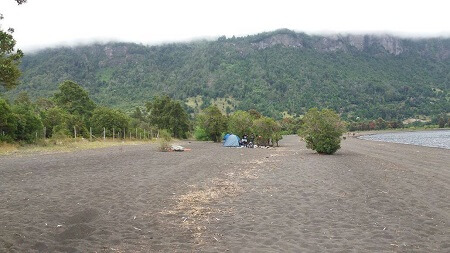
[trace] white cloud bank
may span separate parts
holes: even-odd
[[[289,1],[285,0],[263,1],[230,0],[226,1],[202,0],[181,1],[173,0],[129,0],[125,1],[111,0],[28,0],[28,3],[18,6],[14,0],[1,0],[0,12],[6,17],[2,22],[2,28],[14,27],[16,31],[14,35],[18,43],[18,47],[27,50],[60,45],[71,45],[96,41],[123,41],[149,44],[184,41],[201,38],[212,38],[224,35],[228,37],[246,35],[283,28],[315,34],[322,33],[386,33],[411,37],[427,37],[450,36],[450,1],[440,0],[417,1],[413,0],[381,0],[375,1],[353,0],[330,1],[326,0],[306,1]]]

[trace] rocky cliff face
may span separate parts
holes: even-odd
[[[305,48],[311,48],[323,52],[349,51],[354,50],[360,51],[377,50],[381,53],[386,53],[397,56],[407,52],[415,52],[447,60],[450,56],[450,39],[416,39],[414,49],[409,46],[411,39],[404,39],[388,35],[341,35],[311,36],[301,33],[297,33],[285,30],[260,35],[257,40],[251,43],[254,48],[259,49],[263,49],[280,45],[284,47]]]

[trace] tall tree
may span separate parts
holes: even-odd
[[[205,130],[207,134],[213,142],[218,142],[221,140],[221,136],[224,131],[226,131],[227,125],[227,119],[215,105],[212,105],[205,109],[203,113],[198,117],[198,124],[201,128]]]
[[[228,130],[232,133],[237,135],[241,137],[245,134],[250,134],[251,132],[251,128],[253,124],[253,120],[251,114],[248,112],[239,110],[239,111],[234,112],[229,118],[228,125]]]
[[[169,131],[177,138],[187,138],[186,134],[189,130],[189,120],[188,116],[186,112],[181,105],[179,101],[173,101],[170,97],[166,96],[156,96],[152,102],[148,102],[146,106],[149,117],[150,123],[160,129],[165,129]]]
[[[9,27],[5,32],[0,25],[0,85],[8,89],[15,87],[18,83],[19,78],[21,73],[19,68],[20,60],[23,56],[23,52],[19,49],[15,50],[16,41],[12,36],[14,29]],[[26,0],[15,0],[19,5],[26,2]],[[0,20],[3,20],[3,15],[0,13]]]
[[[82,116],[88,116],[92,115],[92,112],[96,106],[93,101],[89,97],[88,92],[81,87],[81,86],[76,83],[72,81],[64,81],[59,87],[59,92],[54,94],[54,99],[57,105],[66,110],[72,114],[78,114]]]

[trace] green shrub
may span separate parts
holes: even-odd
[[[334,154],[340,147],[341,135],[346,131],[345,124],[334,111],[327,109],[319,110],[316,108],[311,108],[306,114],[303,119],[304,123],[300,129],[299,134],[306,142],[308,148],[324,154]]]
[[[202,141],[206,141],[210,140],[210,139],[207,133],[204,129],[199,126],[197,126],[196,128],[195,126],[194,136],[196,140]]]
[[[169,151],[170,149],[170,144],[172,140],[172,137],[170,132],[164,129],[160,131],[159,136],[159,141],[158,139],[159,145],[159,150],[162,151]]]

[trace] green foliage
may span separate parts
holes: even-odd
[[[281,129],[279,125],[274,119],[266,117],[261,117],[261,118],[254,120],[252,128],[256,136],[256,140],[255,140],[258,145],[268,145],[266,146],[272,145],[272,146],[281,139],[281,134],[279,134],[279,133]]]
[[[205,109],[202,114],[197,117],[197,126],[204,130],[211,140],[215,142],[220,142],[222,134],[227,128],[227,119],[216,106],[212,105]]]
[[[443,113],[438,115],[433,116],[431,123],[432,124],[438,125],[439,128],[450,127],[450,117],[446,114]]]
[[[0,23],[0,87],[3,87],[7,89],[10,89],[16,86],[18,83],[21,73],[19,68],[20,60],[23,56],[22,50],[18,50],[14,49],[16,42],[12,35],[15,29],[10,28],[6,31],[3,30]],[[24,3],[28,0],[15,0],[19,5]],[[0,20],[3,20],[3,16],[0,12]]]
[[[80,85],[72,81],[64,81],[59,87],[59,92],[54,94],[54,100],[56,104],[71,114],[76,114],[89,117],[92,113],[95,107],[94,102],[90,99],[87,91],[83,89]]]
[[[434,115],[450,112],[450,92],[448,86],[450,82],[450,58],[445,50],[450,46],[450,39],[426,39],[412,40],[392,38],[404,51],[398,55],[392,54],[382,46],[381,39],[374,36],[366,36],[363,50],[356,48],[346,36],[326,37],[309,35],[283,30],[248,37],[181,44],[170,44],[149,47],[130,43],[112,43],[105,45],[98,44],[80,47],[44,50],[22,58],[23,85],[7,93],[11,97],[22,90],[27,90],[32,97],[48,97],[60,82],[68,78],[83,84],[97,103],[123,109],[130,112],[156,94],[164,93],[177,100],[201,96],[204,103],[199,108],[206,108],[215,100],[232,97],[234,106],[228,111],[256,109],[264,115],[280,119],[282,111],[297,116],[305,113],[309,107],[334,108],[345,120],[353,120],[358,117],[362,120],[375,120],[380,117],[387,121],[400,120],[418,115]]]
[[[30,143],[36,140],[36,133],[41,132],[43,127],[42,122],[38,114],[34,110],[32,106],[25,104],[17,104],[12,106],[12,111],[16,117],[17,126],[15,134],[16,140],[22,140]]]
[[[47,110],[42,112],[41,115],[44,127],[46,128],[46,137],[50,137],[54,134],[52,133],[60,132],[60,134],[64,133],[66,135],[70,136],[69,126],[68,125],[70,117],[69,113],[62,109],[58,107],[52,107],[54,108],[50,108]]]
[[[391,121],[386,121],[380,118],[375,121],[376,120],[357,122],[350,122],[348,126],[348,130],[351,131],[358,131],[377,130],[392,129],[403,128],[404,126],[405,125],[401,121],[397,120]]]
[[[234,112],[233,114],[229,116],[228,125],[228,130],[231,134],[232,133],[241,137],[245,134],[249,134],[251,133],[251,129],[253,125],[253,119],[250,113],[249,113],[245,111],[239,111],[241,110]]]
[[[171,134],[170,132],[164,129],[161,129],[159,135],[159,141],[158,139],[159,145],[159,150],[162,151],[169,151],[170,149],[170,143],[172,139]]]
[[[150,124],[154,125],[160,129],[165,129],[169,131],[177,138],[185,138],[188,136],[186,134],[189,130],[189,119],[187,113],[181,105],[179,101],[175,101],[171,99],[167,96],[155,96],[152,102],[148,102],[146,106],[148,112]]]
[[[22,51],[14,49],[16,42],[12,35],[14,29],[8,29],[8,31],[3,31],[0,25],[0,85],[8,89],[15,87],[18,83],[21,73],[19,68],[20,60],[23,56]]]
[[[103,136],[103,128],[106,128],[106,136],[113,137],[113,128],[117,134],[118,130],[125,131],[129,128],[130,118],[125,114],[121,111],[104,107],[97,107],[93,112],[91,120],[91,124],[93,133],[99,136]]]
[[[286,134],[297,134],[299,129],[303,123],[302,119],[299,117],[295,118],[284,118],[281,120],[280,121],[281,131]]]
[[[340,138],[345,131],[346,131],[345,124],[335,112],[329,109],[318,110],[317,108],[311,108],[306,114],[303,119],[304,123],[301,128],[299,134],[306,142],[308,148],[324,154],[334,154],[340,147]]]
[[[0,97],[0,141],[11,141],[15,139],[15,135],[17,128],[17,120],[12,111],[10,105],[7,103],[8,102]]]
[[[201,128],[200,126],[196,126],[194,131],[194,135],[195,139],[201,141],[205,141],[210,140],[210,138],[208,134],[205,129]]]

